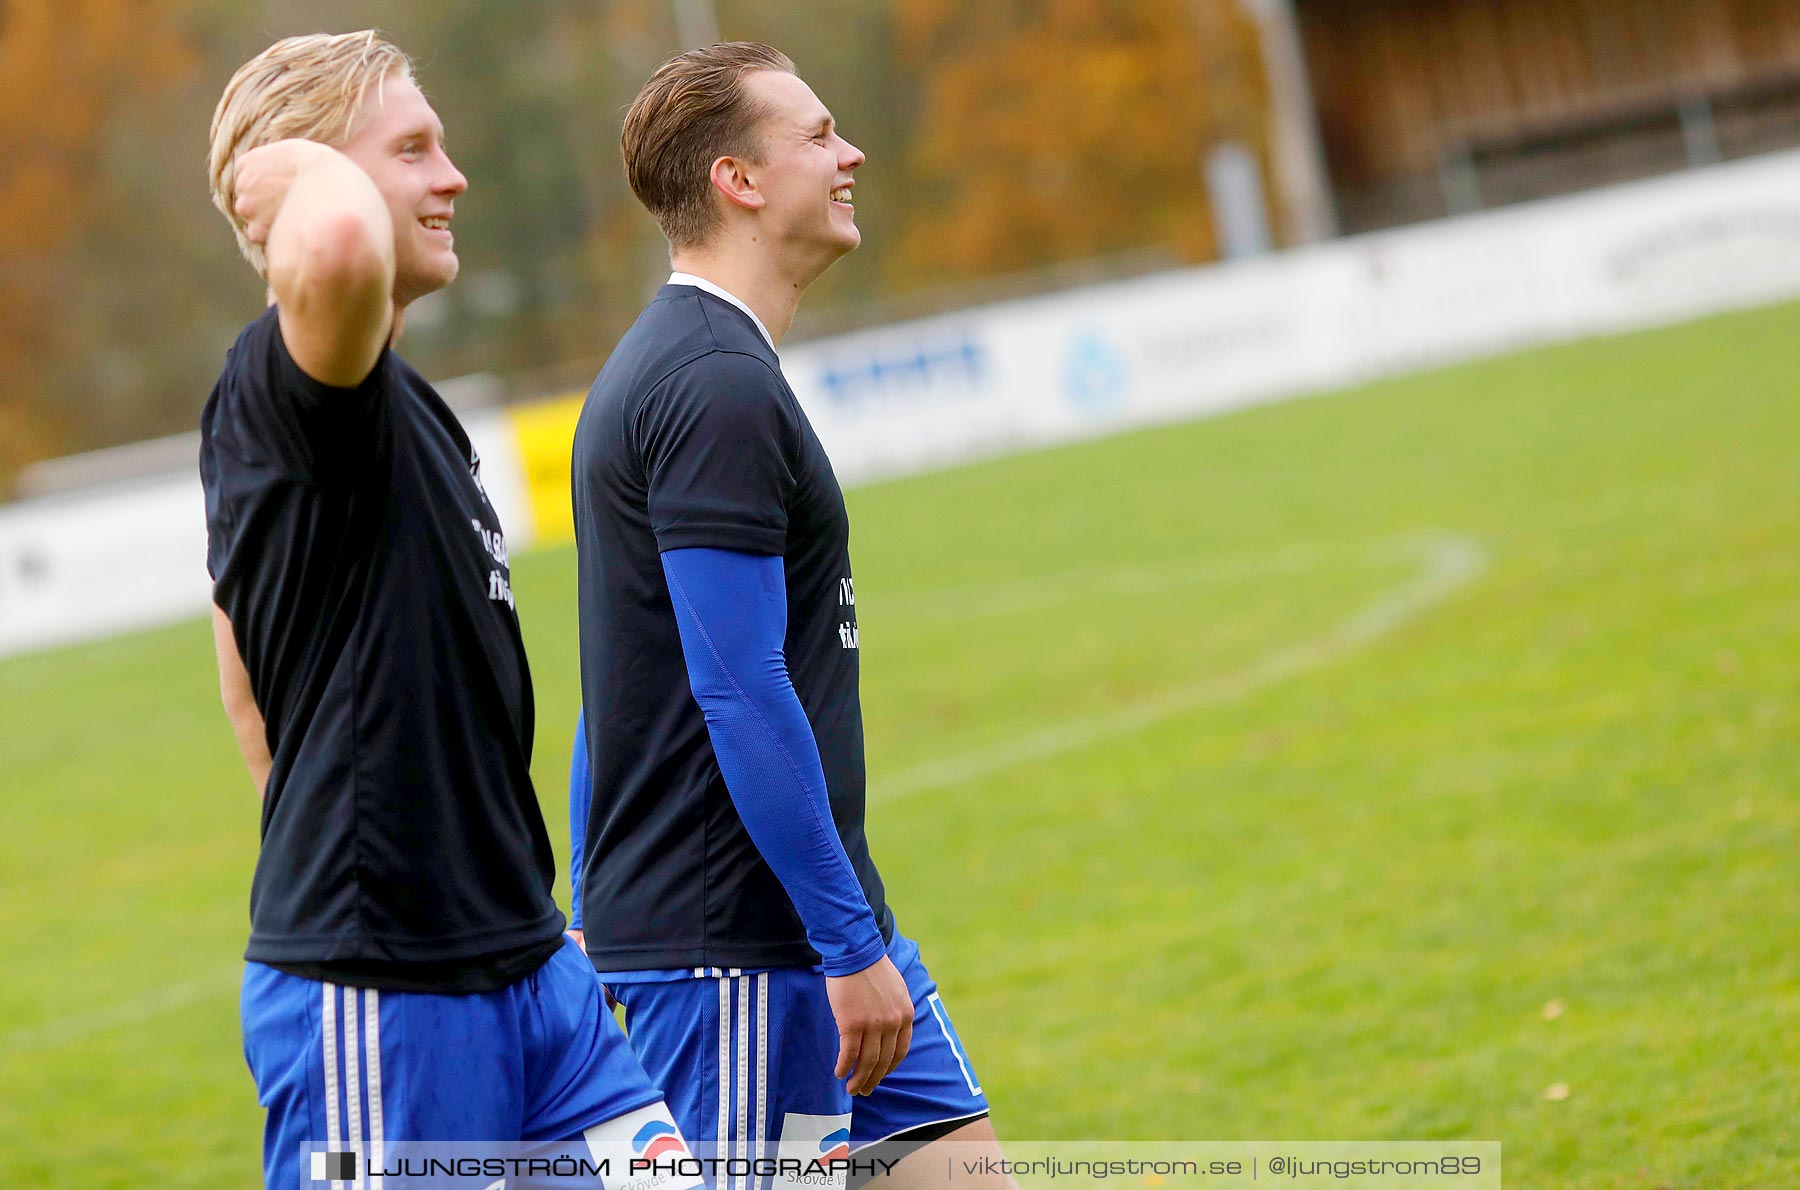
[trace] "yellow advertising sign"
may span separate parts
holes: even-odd
[[[515,432],[534,532],[533,543],[540,546],[564,543],[574,540],[571,487],[572,441],[585,394],[575,394],[514,407],[507,412]]]

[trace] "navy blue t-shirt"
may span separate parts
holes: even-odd
[[[820,961],[786,892],[751,840],[720,773],[702,711],[694,699],[660,553],[707,547],[782,557],[789,611],[784,654],[792,683],[817,742],[836,828],[884,939],[893,937],[893,922],[864,834],[865,776],[855,609],[844,501],[829,460],[781,373],[775,354],[743,310],[691,286],[666,285],[622,339],[590,391],[574,436],[573,499],[579,549],[581,668],[592,791],[582,889],[586,946],[598,970],[813,966]]]
[[[433,388],[389,349],[355,389],[329,387],[306,375],[288,354],[273,306],[239,336],[203,413],[201,460],[215,601],[231,620],[273,758],[262,810],[262,843],[251,895],[252,932],[245,957],[292,973],[356,986],[463,993],[499,988],[537,969],[559,946],[564,920],[553,900],[554,858],[528,773],[535,707],[513,599],[506,546],[467,435]]]

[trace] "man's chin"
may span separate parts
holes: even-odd
[[[459,271],[459,264],[453,256],[447,265],[410,274],[396,285],[396,296],[403,304],[410,303],[446,287],[456,279]]]

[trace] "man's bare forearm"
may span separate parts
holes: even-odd
[[[253,150],[239,162],[237,212],[246,221],[246,237],[265,246],[269,287],[280,307],[283,336],[291,355],[307,374],[330,385],[352,387],[365,377],[391,334],[396,260],[392,219],[375,184],[361,168],[337,150],[306,140],[285,140]]]
[[[215,605],[213,609],[214,638],[219,667],[221,700],[260,800],[264,795],[272,761],[267,742],[264,718],[255,702],[248,674],[240,656],[232,626],[225,612]]]

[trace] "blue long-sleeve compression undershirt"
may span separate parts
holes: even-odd
[[[592,787],[585,733],[585,710],[578,715],[572,752],[569,792],[571,910],[568,929],[583,930],[582,883],[585,845]]]
[[[867,967],[883,957],[886,947],[833,821],[817,744],[789,676],[783,650],[788,620],[783,559],[720,549],[692,548],[663,552],[662,559],[693,693],[704,715],[717,761],[733,802],[752,840],[790,897],[828,976],[849,975]],[[589,781],[584,734],[578,728],[571,782],[572,875],[577,889],[574,928],[580,928],[579,865],[585,838]]]

